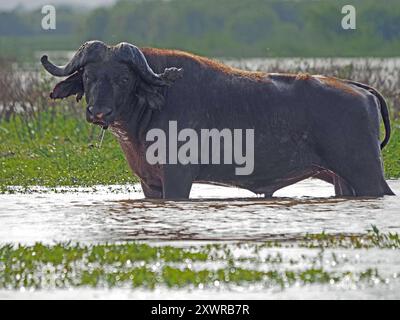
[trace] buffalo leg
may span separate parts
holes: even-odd
[[[355,194],[354,190],[344,179],[339,176],[335,174],[333,175],[335,191],[335,195],[339,197],[351,196],[355,196]]]
[[[354,196],[378,197],[386,195],[392,195],[394,194],[385,180],[381,161],[379,156],[373,157],[373,152],[365,152],[363,157],[353,158],[349,157],[338,162],[346,165],[331,166],[332,170],[333,171],[338,173],[340,177],[343,177],[354,190]]]
[[[163,199],[188,199],[190,194],[191,189],[193,182],[191,171],[184,167],[178,167],[174,166],[167,166],[164,168],[163,187]]]
[[[336,174],[330,171],[326,170],[321,172],[314,176],[314,178],[322,180],[333,185],[334,185],[335,191],[335,196],[340,197],[348,196],[352,196],[356,195],[352,187],[342,178]]]
[[[349,175],[348,179],[351,183],[354,188],[356,195],[357,196],[376,197],[380,197],[386,195],[394,195],[393,191],[389,187],[383,176],[376,173],[372,174],[369,172],[365,172],[358,175],[353,174]]]
[[[152,199],[161,199],[163,196],[162,187],[152,186],[147,185],[144,181],[141,181],[141,184],[143,192],[145,196],[145,198]]]

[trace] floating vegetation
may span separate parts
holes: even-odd
[[[306,235],[305,239],[299,243],[299,246],[310,248],[347,248],[351,249],[370,248],[393,249],[400,249],[400,238],[398,233],[381,233],[376,226],[372,226],[372,228],[366,235],[335,235],[322,233]]]
[[[141,287],[153,289],[158,286],[177,288],[187,287],[196,288],[219,287],[219,286],[260,284],[266,287],[277,287],[281,289],[294,285],[347,283],[373,285],[380,283],[384,284],[396,279],[398,273],[390,274],[381,274],[379,268],[364,265],[354,268],[355,263],[351,262],[353,267],[347,270],[350,257],[342,252],[346,249],[352,249],[352,253],[367,249],[383,249],[400,250],[400,236],[396,233],[382,233],[374,226],[368,233],[356,236],[330,235],[324,233],[307,235],[301,240],[289,242],[245,243],[216,243],[197,246],[153,246],[149,244],[134,242],[130,243],[86,245],[69,243],[50,245],[38,243],[32,246],[14,245],[5,245],[0,248],[0,288],[7,289],[34,288],[64,288],[85,286],[98,288],[131,287]],[[298,250],[302,248],[313,249],[301,254],[290,254],[290,248]],[[333,251],[339,248],[343,251]]]

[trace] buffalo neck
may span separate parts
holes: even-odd
[[[144,142],[145,134],[146,130],[150,123],[152,116],[152,111],[145,105],[139,102],[137,98],[135,97],[128,108],[127,107],[127,112],[124,113],[120,120],[115,121],[110,127],[111,132],[117,137],[120,143],[132,142],[136,145],[140,144]]]
[[[126,113],[124,119],[115,122],[110,126],[110,130],[117,138],[127,161],[131,169],[140,179],[146,178],[145,160],[144,156],[145,152],[145,138],[146,130],[151,120],[152,111],[145,107],[136,105],[133,109],[130,114]]]

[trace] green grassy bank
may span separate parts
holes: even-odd
[[[60,186],[85,186],[117,184],[126,184],[138,181],[130,171],[118,144],[110,132],[106,132],[100,149],[99,147],[100,137],[100,128],[91,126],[82,119],[61,114],[53,114],[49,112],[42,112],[39,119],[25,122],[22,117],[16,117],[9,122],[1,122],[0,127],[0,190],[4,192],[8,186],[16,185],[25,187],[35,185],[51,187]]]

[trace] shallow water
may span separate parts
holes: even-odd
[[[137,186],[138,191],[128,192],[122,187],[98,187],[94,193],[84,189],[73,190],[64,189],[62,193],[49,192],[43,193],[0,195],[0,243],[22,243],[29,244],[39,241],[50,243],[60,241],[99,242],[112,242],[129,240],[178,241],[204,240],[208,241],[227,240],[247,240],[290,239],[306,233],[318,233],[324,230],[330,233],[363,233],[374,224],[382,231],[400,232],[400,198],[396,196],[377,199],[342,199],[333,197],[333,188],[329,184],[315,180],[308,180],[281,190],[274,195],[278,198],[270,200],[255,197],[251,192],[234,188],[219,187],[207,185],[195,185],[192,190],[190,201],[155,201],[143,200],[143,195]],[[400,180],[389,182],[395,192],[400,195]]]
[[[140,289],[131,290],[127,289],[71,289],[67,290],[19,291],[0,291],[0,299],[21,299],[25,300],[38,299],[54,300],[63,299],[72,300],[81,299],[85,300],[92,299],[122,300],[126,299],[139,300],[212,300],[216,299],[231,300],[294,300],[327,300],[358,300],[381,299],[396,300],[400,299],[400,285],[381,285],[361,288],[337,286],[315,285],[302,287],[294,286],[283,290],[277,289],[268,289],[255,287],[251,288],[246,288],[238,287],[226,289],[213,289],[201,290],[197,289],[187,290],[171,290],[167,288],[159,288],[153,291]]]
[[[295,248],[265,248],[257,252],[257,256],[263,258],[269,255],[282,257],[279,263],[274,263],[236,262],[235,266],[247,267],[259,270],[294,271],[309,268],[312,264],[316,268],[320,267],[329,272],[361,272],[371,268],[378,270],[379,277],[367,282],[355,280],[350,276],[337,282],[323,284],[319,283],[310,285],[299,283],[283,288],[278,285],[269,285],[263,282],[243,285],[231,284],[216,284],[204,287],[199,285],[198,287],[191,286],[184,288],[172,289],[162,285],[157,287],[153,290],[138,288],[133,290],[124,286],[111,289],[86,287],[63,289],[45,289],[37,290],[23,288],[19,290],[0,290],[0,299],[139,299],[166,299],[170,300],[189,299],[309,299],[400,299],[400,256],[397,250],[385,249],[327,249],[323,250],[317,249]],[[223,262],[207,261],[195,263],[191,268],[195,269],[212,269],[220,267]],[[254,252],[249,254],[244,248],[233,251],[235,259],[254,256]],[[292,260],[298,260],[299,264],[292,264]],[[234,244],[230,245],[234,248]]]
[[[0,195],[0,245],[6,243],[17,243],[32,244],[38,241],[50,243],[67,241],[89,243],[117,242],[129,240],[147,241],[156,244],[174,244],[180,246],[227,240],[232,247],[239,243],[276,239],[293,240],[307,233],[319,233],[324,230],[328,233],[364,233],[374,224],[383,232],[400,232],[400,197],[386,197],[378,199],[342,199],[333,197],[333,188],[327,183],[310,179],[279,191],[272,200],[262,199],[245,190],[207,185],[194,185],[190,201],[145,201],[139,186],[115,186],[50,190],[38,187],[34,192],[26,194],[21,193]],[[392,299],[400,299],[400,256],[398,250],[384,249],[313,249],[295,248],[267,248],[257,254],[261,257],[269,254],[282,256],[282,263],[275,265],[276,270],[290,270],[294,268],[309,268],[317,261],[324,270],[361,272],[371,268],[377,270],[384,281],[366,284],[350,281],[331,284],[297,285],[288,288],[266,287],[261,284],[241,286],[218,286],[203,288],[170,289],[158,286],[155,290],[118,288],[109,290],[104,288],[49,289],[32,291],[22,290],[0,290],[0,299],[184,299]],[[261,270],[271,268],[272,264],[254,263],[249,260],[244,267]],[[400,195],[400,180],[394,180],[388,182],[396,193]],[[214,262],[207,261],[203,267],[210,268],[219,266]],[[239,254],[251,255],[250,251],[234,250]],[[291,259],[300,260],[299,264],[292,266]]]

